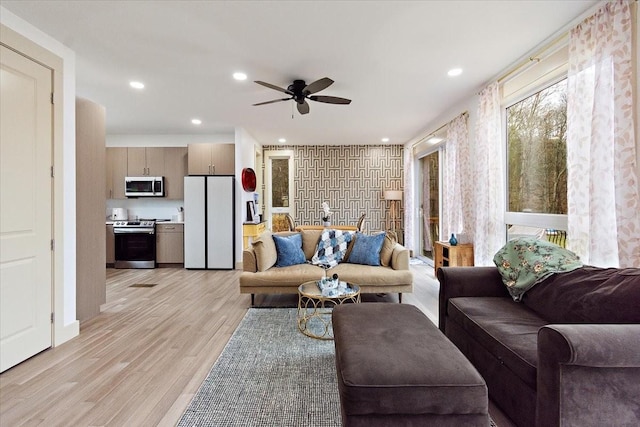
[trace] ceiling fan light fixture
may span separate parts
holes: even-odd
[[[243,81],[247,79],[247,74],[243,72],[235,72],[233,75],[234,80]]]

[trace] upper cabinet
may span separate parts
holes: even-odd
[[[165,148],[159,147],[127,147],[127,176],[164,176],[165,172]]]
[[[124,182],[127,175],[127,148],[123,147],[106,147],[106,199],[125,199],[125,187]]]
[[[187,174],[187,147],[166,147],[164,152],[165,186],[165,198],[176,200],[184,199],[184,178]]]
[[[235,144],[188,144],[188,175],[235,175]]]
[[[125,199],[125,176],[165,176],[165,195],[166,199],[180,200],[184,198],[183,181],[187,173],[187,147],[107,147],[106,152],[106,199]]]

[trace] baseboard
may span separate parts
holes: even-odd
[[[66,342],[79,335],[80,324],[77,320],[73,322],[60,328],[56,327],[54,330],[54,339],[53,346],[55,347],[60,345]]]

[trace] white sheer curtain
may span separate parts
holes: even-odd
[[[570,34],[567,118],[568,208],[568,236],[567,247],[578,254],[584,263],[605,267],[640,267],[640,205],[636,172],[636,154],[634,130],[632,88],[632,20],[629,1],[614,1],[606,4],[595,14],[576,27]]]
[[[471,241],[473,234],[473,210],[471,196],[472,169],[470,163],[467,121],[468,115],[464,113],[453,120],[447,125],[446,144],[443,150],[441,170],[442,170],[442,227],[440,231],[440,240],[448,241],[452,233],[460,237],[459,242]]]
[[[499,87],[498,83],[493,83],[481,92],[478,109],[478,116],[475,128],[476,138],[474,149],[474,163],[476,167],[474,179],[475,218],[474,257],[475,265],[480,266],[493,265],[493,256],[505,243],[505,233],[504,214],[505,210],[504,195],[505,170],[504,166],[503,143],[501,137],[501,117]]]
[[[413,179],[414,181],[414,160],[412,154],[413,150],[409,146],[405,146],[403,150],[404,158],[404,219],[405,223],[404,230],[404,246],[408,249],[414,251],[414,256],[416,251],[414,239],[415,226],[414,211],[414,197],[415,199]]]

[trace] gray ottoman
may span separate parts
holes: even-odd
[[[482,426],[489,426],[487,389],[483,379],[465,357],[418,308],[412,305],[381,303],[344,304],[335,308],[332,315],[338,383],[343,427],[363,426]]]

